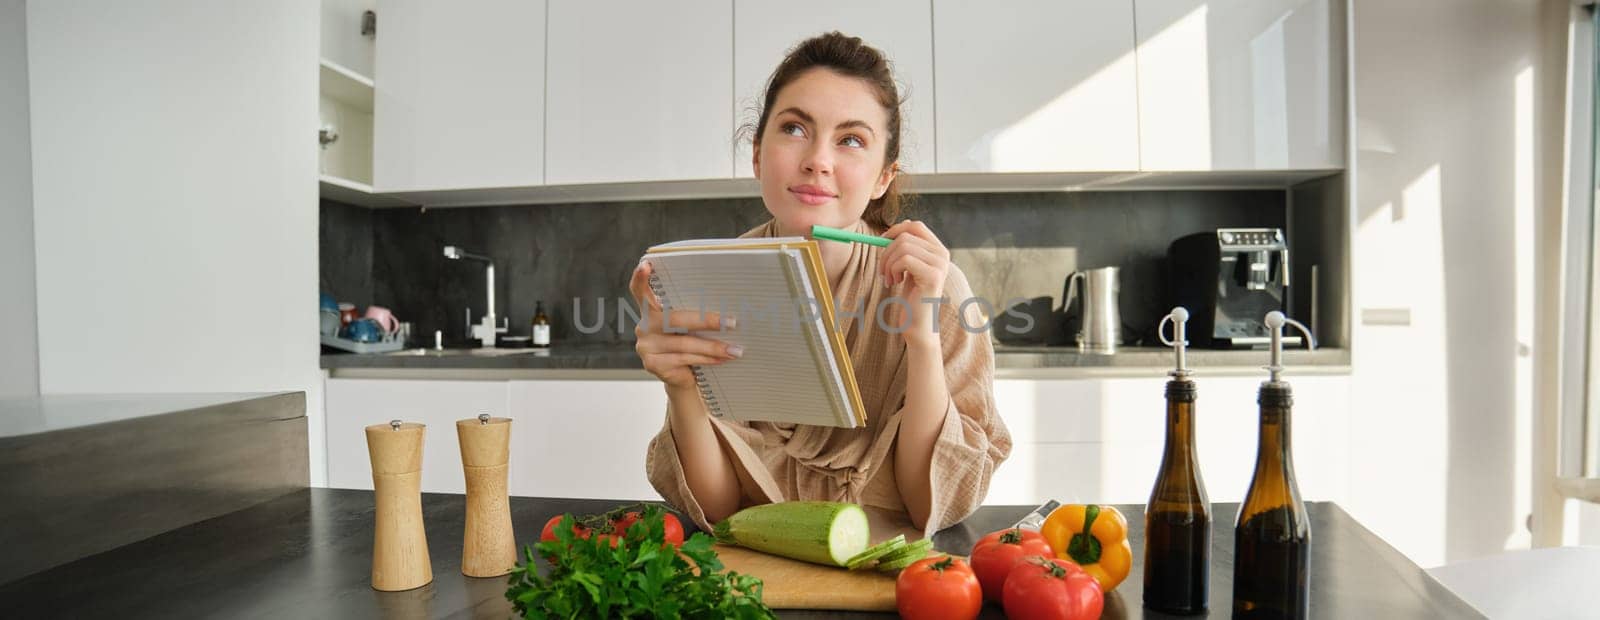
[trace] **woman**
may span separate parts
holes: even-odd
[[[919,221],[896,221],[900,206],[897,177],[902,125],[899,96],[885,57],[859,39],[834,32],[804,41],[789,53],[769,80],[753,139],[753,168],[772,219],[742,237],[806,236],[814,223],[892,238],[889,247],[825,242],[818,244],[837,309],[862,311],[840,320],[867,414],[867,427],[854,429],[789,424],[726,422],[709,416],[689,366],[725,363],[742,352],[724,342],[682,334],[681,328],[717,330],[721,317],[690,312],[672,314],[673,333],[664,333],[660,303],[648,289],[649,263],[641,261],[629,286],[646,315],[635,346],[647,370],[663,381],[669,400],[665,426],[648,447],[647,476],[660,494],[704,528],[748,505],[795,500],[845,501],[902,512],[927,534],[965,519],[982,501],[994,470],[1010,454],[1011,437],[996,413],[993,397],[993,350],[987,333],[964,329],[988,324],[972,303],[965,318],[956,316],[959,302],[971,296],[969,284],[935,234]],[[875,310],[887,304],[881,324]],[[942,305],[918,301],[944,297]],[[910,304],[884,303],[897,296]]]

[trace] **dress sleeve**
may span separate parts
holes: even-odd
[[[976,302],[961,306],[962,302],[974,296],[962,272],[953,266],[946,287],[949,301],[940,312],[940,331],[946,381],[950,394],[941,431],[935,442],[930,470],[932,506],[923,532],[928,536],[971,515],[983,502],[995,469],[1011,454],[1012,438],[998,414],[994,398],[994,352],[988,327],[990,319]]]
[[[711,423],[722,450],[732,459],[740,485],[741,507],[783,501],[783,495],[753,446],[761,444],[760,432],[741,422],[727,422],[712,418]],[[673,434],[672,423],[672,408],[669,401],[663,427],[648,445],[646,457],[646,472],[648,480],[660,495],[672,506],[690,517],[703,531],[710,532],[712,524],[707,521],[704,511],[688,486]]]

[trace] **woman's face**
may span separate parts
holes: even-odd
[[[761,185],[763,201],[785,235],[807,235],[814,224],[843,228],[854,225],[861,217],[869,201],[882,196],[896,173],[884,161],[888,137],[886,109],[878,103],[871,87],[863,80],[842,76],[830,70],[818,68],[805,72],[781,90],[772,105],[764,132],[759,137],[753,156],[754,173]]]

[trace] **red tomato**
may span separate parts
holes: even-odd
[[[674,514],[664,513],[663,518],[664,541],[668,544],[675,546],[681,545],[684,539],[684,532],[680,521]],[[643,518],[638,511],[629,511],[613,522],[613,532],[618,536],[623,536],[632,525]]]
[[[902,571],[896,581],[896,605],[900,615],[911,620],[934,619],[969,620],[979,615],[983,601],[980,583],[970,567],[962,560],[949,556],[934,556],[917,561]]]
[[[550,541],[557,540],[555,529],[562,519],[564,515],[557,515],[550,518],[544,526],[540,537],[540,541]],[[589,530],[583,526],[575,523],[573,527],[574,534],[579,538],[588,538],[590,534]]]
[[[1027,620],[1092,620],[1100,617],[1104,604],[1102,591],[1098,583],[1080,567],[1068,560],[1057,558],[1029,559],[1018,562],[1006,579],[1003,589],[1003,607],[1008,618]]]
[[[634,511],[630,511],[613,521],[613,532],[619,535],[624,535],[632,524],[641,520],[641,513]]]
[[[672,514],[664,514],[664,539],[666,543],[674,546],[678,546],[682,544],[684,540],[684,533],[682,525],[678,518]]]
[[[982,587],[984,599],[998,603],[1002,602],[1003,587],[1007,576],[1018,561],[1030,556],[1053,557],[1054,553],[1043,535],[1036,531],[1014,528],[994,532],[985,536],[976,543],[970,554],[970,564]]]
[[[557,515],[550,518],[544,526],[539,539],[541,542],[558,540],[555,532],[557,527],[562,519],[564,515]],[[587,528],[574,522],[573,531],[576,537],[582,539],[588,539],[591,533]],[[555,557],[548,555],[544,557],[548,562],[555,563]]]

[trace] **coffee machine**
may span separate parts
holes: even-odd
[[[1282,230],[1275,228],[1222,228],[1185,236],[1173,241],[1168,250],[1169,275],[1174,303],[1190,310],[1188,335],[1193,346],[1215,348],[1260,348],[1270,344],[1270,331],[1262,320],[1270,311],[1286,312],[1291,270],[1286,239]],[[1285,336],[1284,346],[1299,346],[1300,338]]]

